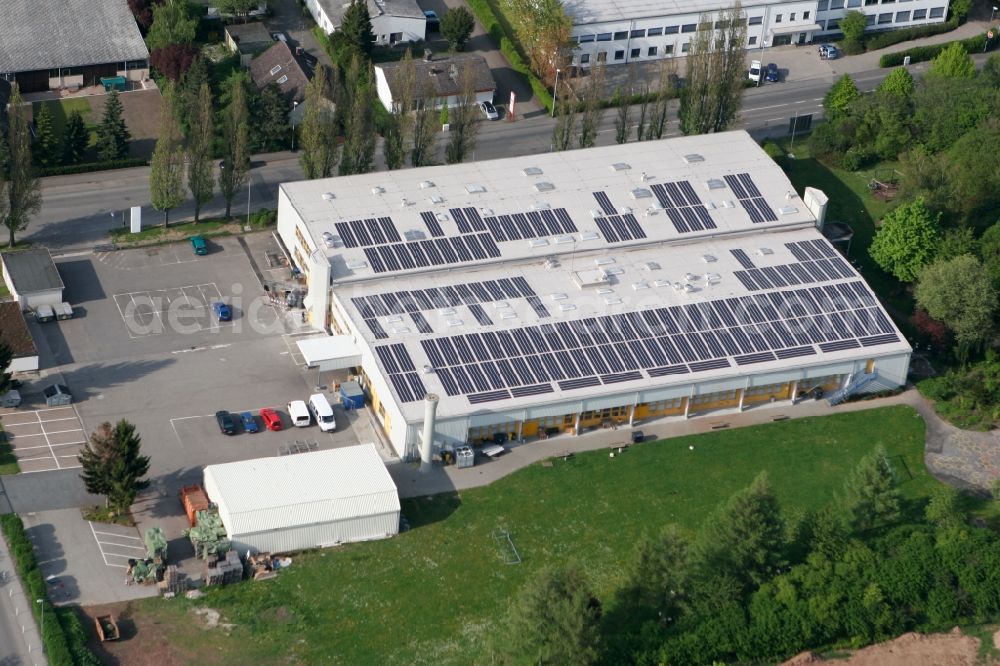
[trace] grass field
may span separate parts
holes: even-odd
[[[33,112],[36,118],[42,105],[47,106],[52,117],[54,130],[57,137],[62,137],[68,117],[73,111],[79,111],[89,132],[90,137],[89,144],[93,144],[96,138],[96,129],[99,119],[94,118],[93,110],[87,98],[69,98],[61,100],[53,100],[34,103]]]
[[[137,626],[156,622],[183,659],[210,655],[220,663],[277,663],[410,664],[489,663],[485,640],[499,631],[508,600],[540,567],[575,559],[585,568],[599,595],[607,601],[620,580],[621,565],[629,559],[637,535],[673,522],[693,531],[712,508],[765,469],[789,516],[822,506],[839,490],[848,471],[877,444],[884,444],[892,458],[913,511],[935,483],[923,466],[924,422],[908,406],[790,421],[645,444],[612,459],[604,452],[579,454],[566,461],[555,459],[550,467],[535,465],[485,488],[403,502],[404,514],[414,528],[396,538],[300,555],[276,580],[213,590],[199,602],[151,600],[133,606]],[[214,607],[234,627],[229,634],[205,631],[190,609],[196,606]],[[496,529],[508,529],[524,563],[506,566],[490,534]]]

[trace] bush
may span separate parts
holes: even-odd
[[[763,142],[762,147],[765,153],[775,161],[779,166],[784,167],[787,160],[787,156],[784,150],[775,142],[769,139],[768,139]]]
[[[901,66],[905,57],[909,55],[911,63],[927,61],[931,60],[941,52],[955,42],[946,42],[946,43],[916,47],[902,51],[885,54],[879,58],[879,66],[883,68]],[[986,37],[984,33],[965,40],[958,40],[965,48],[968,53],[982,53],[986,44]],[[991,40],[991,45],[995,45],[995,40]]]
[[[127,158],[124,159],[87,163],[49,167],[37,170],[37,176],[43,177],[74,174],[109,170],[147,166],[149,161],[145,158]]]
[[[251,214],[250,223],[253,227],[262,228],[276,224],[277,212],[266,208],[263,208],[255,213]]]
[[[944,23],[932,24],[924,26],[886,31],[872,34],[866,37],[865,43],[866,50],[871,51],[888,47],[902,42],[948,32],[958,27],[958,21],[950,20]]]
[[[40,604],[31,604],[36,621],[40,621],[41,613],[45,613],[44,631],[42,638],[48,662],[54,666],[99,665],[99,661],[87,647],[87,635],[74,612],[69,609],[57,609],[50,603]],[[31,542],[26,533],[21,519],[14,514],[0,515],[0,528],[11,552],[17,572],[24,586],[28,599],[47,599],[47,588],[35,556]]]

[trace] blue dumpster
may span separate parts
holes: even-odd
[[[341,401],[345,409],[359,409],[364,407],[365,403],[364,391],[357,382],[353,381],[342,382],[340,386]]]

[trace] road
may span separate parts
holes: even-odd
[[[123,212],[131,206],[142,205],[144,227],[160,222],[163,215],[149,207],[148,167],[47,178],[42,183],[43,207],[19,238],[64,252],[85,249],[107,241],[107,230],[123,225]],[[824,77],[767,85],[746,91],[738,127],[745,128],[757,137],[786,132],[792,116],[813,113],[815,118],[822,113],[821,102],[834,77]],[[513,122],[499,121],[482,123],[473,161],[542,153],[550,150],[554,121],[545,115],[536,114]],[[302,179],[296,153],[284,152],[255,156],[249,195],[251,209],[275,208],[278,183]],[[860,90],[873,90],[889,71],[877,69],[852,75]],[[609,109],[604,115],[598,134],[597,145],[608,145],[614,142],[614,111]],[[220,216],[224,211],[224,203],[218,195],[202,212],[205,217]],[[171,220],[191,219],[194,208],[189,201],[171,212]],[[668,136],[678,135],[675,101],[669,112]],[[247,211],[247,193],[243,191],[233,202],[234,211]]]

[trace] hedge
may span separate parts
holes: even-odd
[[[147,166],[149,161],[145,158],[126,158],[101,162],[85,163],[42,168],[37,170],[37,176],[42,177],[65,175],[110,170]]]
[[[865,37],[865,50],[870,51],[882,49],[903,42],[944,33],[956,29],[960,23],[955,19],[950,19],[946,22],[910,28],[892,30],[876,33]]]
[[[911,64],[931,60],[955,41],[938,44],[915,47],[902,51],[886,54],[880,57],[879,66],[885,68],[898,66],[902,65],[905,57],[909,55]],[[971,54],[982,53],[986,44],[986,34],[981,34],[965,40],[956,40],[964,46],[967,52]],[[995,39],[989,43],[995,46]]]
[[[47,659],[52,666],[100,666],[100,662],[87,646],[87,634],[73,609],[56,607],[48,602],[43,604],[31,603],[34,618],[45,628],[42,637]],[[29,600],[40,599],[48,600],[47,587],[37,563],[32,544],[25,531],[22,520],[14,514],[0,515],[0,527],[12,555],[18,575],[23,583]],[[41,613],[45,613],[45,622],[41,621]]]

